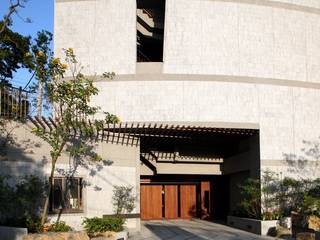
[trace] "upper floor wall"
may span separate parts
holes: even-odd
[[[176,74],[199,74],[237,76],[243,76],[312,82],[320,82],[320,0],[263,0],[259,1],[245,0],[166,0],[164,38],[163,67],[161,71],[165,73]],[[55,0],[55,49],[58,56],[61,48],[73,47],[87,73],[94,74],[100,74],[107,71],[113,71],[117,74],[136,74],[136,33],[136,0]]]
[[[136,61],[136,0],[55,0],[54,42],[55,53],[58,58],[62,54],[61,49],[70,47],[74,49],[78,59],[83,67],[86,74],[100,74],[113,71],[119,74],[135,73]]]
[[[316,82],[320,82],[320,1],[302,0],[271,1],[265,0],[258,1],[246,0],[167,0],[165,31],[164,72],[168,73],[203,74],[210,74],[257,77]]]

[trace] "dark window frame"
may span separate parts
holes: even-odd
[[[83,207],[83,178],[81,177],[74,177],[70,178],[64,177],[54,177],[53,180],[53,185],[50,194],[50,198],[49,213],[55,214],[66,213],[82,213],[84,212]],[[70,201],[68,205],[68,201],[70,196],[70,191],[68,195],[65,191],[68,191],[67,187],[67,181],[77,181],[77,198],[79,203],[78,204],[79,208],[71,208],[70,205]],[[55,188],[55,181],[59,181],[57,180],[61,180],[61,199],[60,201],[64,202],[64,206],[59,207],[61,208],[57,208],[54,206],[55,194],[54,195]]]

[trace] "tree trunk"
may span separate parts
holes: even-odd
[[[53,188],[54,179],[54,174],[56,163],[66,143],[65,141],[63,142],[62,142],[59,148],[58,153],[54,158],[52,158],[51,172],[50,174],[49,185],[47,195],[45,199],[45,201],[41,218],[41,225],[44,225],[45,222],[47,217],[49,204],[50,198],[51,189]]]
[[[38,90],[37,105],[37,109],[38,109],[37,113],[37,117],[41,118],[42,116],[42,103],[43,89],[43,85],[41,80],[39,80],[38,83]]]
[[[43,226],[45,223],[47,217],[49,204],[50,197],[52,186],[53,188],[54,178],[53,180],[54,176],[55,166],[57,159],[53,159],[52,162],[51,171],[49,181],[49,183],[47,195],[45,199],[45,201],[41,218],[41,225]]]

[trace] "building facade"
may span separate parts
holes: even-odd
[[[76,173],[84,179],[92,177],[93,185],[86,187],[86,207],[80,215],[66,215],[72,223],[79,216],[99,216],[112,213],[110,198],[113,184],[132,185],[138,198],[134,213],[140,214],[129,227],[138,227],[140,219],[181,218],[199,217],[204,218],[223,218],[235,208],[239,199],[238,184],[247,177],[260,177],[265,170],[275,171],[280,177],[315,178],[320,176],[319,156],[320,96],[320,2],[315,0],[264,0],[258,1],[242,0],[55,0],[55,54],[63,59],[62,48],[73,48],[86,75],[97,75],[96,85],[101,92],[93,100],[94,104],[101,106],[103,110],[119,115],[123,125],[113,127],[109,132],[122,134],[137,139],[137,144],[123,144],[128,140],[103,143],[100,148],[115,165],[105,166],[106,170],[95,179],[87,168]],[[98,78],[105,72],[116,72],[116,77],[112,81]],[[95,180],[103,184],[101,191],[94,191]]]

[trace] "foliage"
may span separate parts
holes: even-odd
[[[305,184],[305,180],[298,180],[287,177],[280,181],[279,179],[279,191],[277,197],[279,201],[279,207],[281,211],[283,216],[290,216],[291,212],[294,211],[296,212],[299,211],[299,206],[302,206],[304,196]]]
[[[18,33],[11,30],[6,26],[3,31],[0,35],[0,82],[10,79],[12,79],[14,72],[23,67],[30,68],[31,66],[32,59],[30,55],[30,48],[31,40],[29,36],[26,37]],[[0,22],[0,27],[3,27],[3,22],[4,21]]]
[[[306,194],[304,197],[303,205],[302,206],[302,210],[303,214],[310,215],[314,215],[318,217],[320,217],[320,198],[313,197],[309,195]]]
[[[248,178],[243,184],[239,186],[243,198],[238,207],[236,214],[241,217],[246,217],[264,220],[272,220],[281,218],[283,216],[290,216],[292,211],[298,212],[304,215],[313,215],[320,216],[320,179],[313,180],[297,180],[290,178],[279,179],[277,175],[269,171],[263,173],[261,180]]]
[[[249,178],[241,185],[239,186],[241,194],[243,198],[238,207],[237,211],[237,215],[241,216],[242,217],[246,217],[258,219],[261,219],[261,189],[260,191],[261,184],[259,179],[255,179]]]
[[[263,220],[270,220],[279,219],[281,214],[280,213],[278,206],[278,196],[277,198],[278,190],[278,181],[277,177],[274,172],[269,171],[265,171],[262,175],[261,182],[261,208],[262,216],[261,216]]]
[[[23,177],[21,181],[14,186],[10,186],[8,183],[8,179],[0,175],[0,223],[8,226],[27,227],[30,232],[39,232],[41,229],[40,221],[38,216],[44,194],[45,185],[38,177],[32,176],[27,176]]]
[[[122,218],[118,217],[109,217],[101,218],[96,217],[92,218],[85,218],[82,224],[83,225],[86,232],[90,234],[95,234],[110,231],[118,232],[123,231],[124,227],[123,226],[125,222],[126,221]]]
[[[302,207],[301,208],[301,212],[308,215],[314,215],[318,217],[320,217],[320,179],[317,179],[309,184],[309,188],[307,192],[305,192],[303,199]]]
[[[72,228],[63,221],[58,221],[54,223],[49,226],[48,231],[51,232],[67,232],[72,230]]]
[[[51,70],[50,66],[53,55],[53,52],[51,51],[50,44],[52,40],[52,34],[47,31],[41,31],[37,33],[37,36],[33,43],[31,47],[31,53],[33,61],[32,66],[36,80],[30,87],[30,91],[38,94],[37,99],[34,99],[34,105],[36,106],[38,113],[38,117],[42,117],[42,109],[44,106],[47,110],[50,106],[48,99],[47,92],[47,81],[51,79]]]
[[[135,197],[133,194],[133,187],[123,186],[114,186],[113,192],[112,203],[116,214],[127,213],[131,213],[133,210],[135,206]]]
[[[28,229],[28,232],[35,233],[41,233],[43,230],[43,225],[41,223],[41,219],[39,217],[35,216],[31,217],[32,216],[27,216],[29,217],[26,217],[25,221],[25,225]]]

